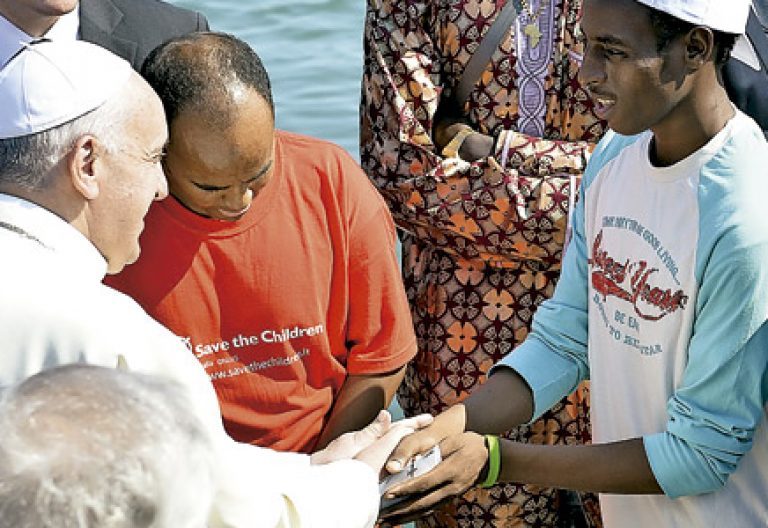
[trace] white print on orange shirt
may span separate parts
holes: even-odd
[[[254,361],[246,365],[236,366],[224,371],[218,371],[209,373],[209,378],[213,380],[233,377],[248,373],[253,373],[258,371],[281,366],[288,366],[299,361],[310,354],[309,349],[303,348],[292,355],[287,357],[273,357],[264,361]]]
[[[220,340],[210,343],[193,343],[191,338],[187,336],[181,338],[186,347],[196,355],[197,359],[244,347],[255,346],[260,344],[283,343],[304,337],[313,337],[325,333],[324,325],[321,323],[305,327],[296,325],[279,329],[265,329],[255,334],[238,334],[228,340]]]
[[[319,324],[314,326],[304,328],[296,326],[292,328],[284,328],[278,332],[273,330],[264,330],[261,334],[261,340],[266,343],[272,343],[276,342],[280,343],[305,336],[312,337],[324,333],[324,324]]]

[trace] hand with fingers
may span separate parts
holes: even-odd
[[[446,438],[464,432],[466,421],[464,405],[457,404],[434,418],[432,422],[418,431],[404,438],[393,452],[387,461],[386,468],[389,473],[395,473],[403,469],[408,461],[417,455],[423,454]]]
[[[432,424],[404,438],[391,455],[385,467],[389,473],[395,473],[403,469],[411,458],[426,452],[434,446],[439,445],[444,460],[429,472],[419,477],[413,478],[388,490],[384,498],[398,499],[397,504],[381,512],[381,518],[391,522],[403,522],[427,513],[445,499],[462,492],[476,483],[486,463],[488,456],[483,437],[474,433],[465,433],[466,416],[464,406],[459,404],[452,407],[435,418]]]
[[[339,460],[354,458],[367,464],[379,473],[393,450],[404,437],[431,424],[433,420],[432,416],[425,414],[402,420],[393,423],[388,411],[382,410],[373,422],[361,430],[347,433],[332,441],[326,448],[311,455],[311,464],[324,464]]]
[[[380,518],[394,524],[405,522],[429,513],[444,501],[465,491],[484,479],[484,471],[488,458],[488,453],[483,436],[470,432],[465,432],[442,439],[439,444],[443,459],[441,463],[424,475],[411,479],[388,490],[384,498],[397,501],[395,505],[380,512]]]
[[[463,160],[472,162],[491,155],[495,141],[493,137],[478,131],[478,127],[470,122],[461,110],[456,108],[452,101],[448,101],[448,105],[441,104],[434,117],[432,138],[438,152],[446,156],[445,147],[465,129],[469,132],[460,142],[460,146],[457,150]]]
[[[377,473],[381,474],[385,464],[395,448],[397,447],[401,440],[414,432],[427,426],[433,421],[433,417],[428,414],[423,414],[415,417],[402,420],[395,422],[390,425],[389,429],[367,447],[359,452],[354,458],[367,464],[374,469]]]

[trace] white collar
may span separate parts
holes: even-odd
[[[737,39],[731,53],[732,57],[742,62],[754,70],[759,72],[761,69],[761,64],[756,51],[750,39],[746,34],[742,34]]]
[[[26,43],[34,40],[34,38],[0,15],[0,67],[6,64],[11,57],[18,52],[21,47],[21,43]],[[52,40],[56,39],[65,40],[76,40],[79,38],[80,24],[80,4],[75,9],[59,18],[44,36],[44,37]]]
[[[80,232],[54,213],[32,202],[10,195],[0,193],[0,221],[21,230],[27,235],[55,253],[56,257],[66,261],[90,280],[101,281],[106,274],[107,268],[106,261],[93,244]]]

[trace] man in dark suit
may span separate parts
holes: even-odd
[[[81,0],[80,17],[81,39],[103,46],[130,62],[137,71],[150,51],[168,39],[195,31],[205,31],[209,29],[208,20],[200,13],[184,9],[156,0]]]
[[[723,70],[724,84],[732,101],[743,111],[758,122],[768,139],[768,0],[752,0],[752,11],[747,25],[746,38],[743,42],[737,44],[731,59],[725,66]]]
[[[77,38],[94,43],[106,48],[130,62],[137,71],[148,54],[156,46],[173,37],[192,32],[209,30],[208,21],[202,14],[174,6],[158,0],[81,0],[78,7],[78,0],[0,0],[0,67],[20,48],[19,41],[26,42],[40,37],[57,38]]]

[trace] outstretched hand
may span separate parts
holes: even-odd
[[[409,480],[388,490],[385,499],[403,499],[394,506],[380,512],[380,518],[394,524],[405,522],[425,514],[449,498],[462,493],[478,482],[488,457],[483,437],[475,433],[468,432],[450,436],[438,442],[443,458],[442,462],[426,474]],[[403,440],[401,446],[409,439],[412,446],[426,445],[413,438],[417,433]],[[392,464],[388,464],[387,468],[398,466]]]
[[[433,417],[427,414],[423,414],[415,417],[402,420],[392,423],[388,431],[368,447],[364,449],[355,456],[355,458],[367,464],[378,473],[382,472],[385,463],[403,438],[432,423]]]
[[[464,407],[461,403],[450,408],[438,416],[429,424],[413,434],[404,438],[390,456],[385,466],[388,473],[396,473],[404,468],[410,459],[427,451],[436,445],[440,444],[447,437],[464,432],[466,419]]]
[[[474,484],[485,463],[487,456],[482,437],[471,433],[463,434],[466,420],[465,409],[461,403],[452,407],[435,418],[432,424],[404,438],[390,456],[385,467],[390,474],[403,470],[412,458],[428,451],[435,445],[440,445],[443,461],[428,473],[391,488],[386,494],[386,498],[404,498],[398,505],[381,512],[383,518],[393,521],[405,521],[427,511],[446,498],[463,490]],[[472,455],[464,460],[465,455]]]
[[[346,433],[331,442],[326,448],[311,455],[311,464],[324,464],[339,460],[356,458],[370,465],[377,473],[381,470],[387,458],[394,448],[403,437],[430,424],[433,419],[430,415],[425,414],[393,423],[388,411],[382,410],[373,422],[361,430]]]

